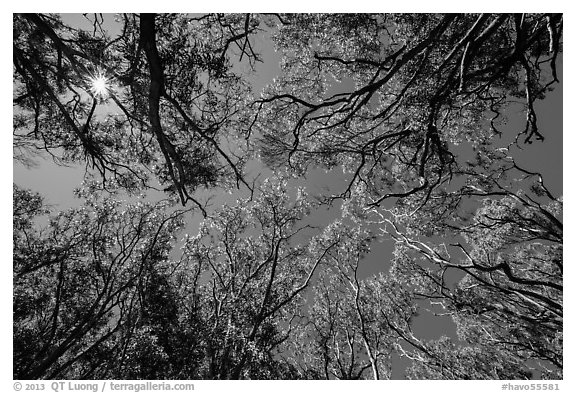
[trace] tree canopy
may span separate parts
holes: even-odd
[[[543,124],[541,113],[554,89],[562,85],[562,14],[84,14],[72,19],[54,14],[15,14],[13,18],[13,159],[24,165],[51,159],[58,165],[85,167],[84,181],[75,191],[80,207],[59,211],[38,193],[13,184],[13,269],[14,379],[390,379],[404,357],[409,366],[400,373],[411,379],[498,379],[563,378],[563,200],[561,187],[551,187],[540,166],[555,157],[538,156],[526,161],[522,151],[561,140],[562,126]],[[430,339],[419,334],[415,326],[426,312],[449,320],[457,332]],[[273,51],[279,60],[279,74],[259,92],[255,84]],[[311,181],[314,170],[337,176],[340,181],[317,193]],[[376,267],[364,274],[378,244],[387,246]],[[315,217],[326,214],[331,222],[322,226]]]

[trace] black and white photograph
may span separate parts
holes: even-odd
[[[492,390],[562,390],[563,370],[563,13],[526,13],[520,4],[517,13],[409,12],[360,13],[338,12],[256,13],[12,13],[12,92],[12,338],[11,364],[13,381],[70,381],[61,391],[88,390],[92,381],[182,381],[181,391],[194,391],[185,381],[238,380],[499,380]],[[48,385],[21,384],[22,390],[58,391]]]

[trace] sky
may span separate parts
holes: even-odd
[[[559,85],[548,96],[544,104],[539,103],[538,111],[540,127],[547,138],[542,144],[536,143],[517,153],[518,161],[529,169],[536,168],[542,171],[546,183],[556,195],[562,195],[565,191],[563,185],[563,148],[567,142],[563,140],[565,136],[552,133],[546,133],[546,129],[557,129],[563,127],[563,86]],[[60,209],[77,205],[80,201],[73,199],[72,190],[83,179],[84,168],[58,166],[48,161],[38,160],[38,166],[31,168],[25,168],[17,162],[13,164],[13,181],[22,186],[30,188],[43,194],[49,203]],[[421,318],[416,321],[415,332],[425,338],[436,338],[447,332],[454,334],[453,324],[448,320],[439,320],[423,313]],[[255,91],[259,90],[278,73],[278,55],[274,53],[271,47],[263,43],[262,50],[265,65],[261,65],[253,82]],[[341,175],[320,170],[310,172],[308,179],[302,182],[311,193],[327,188],[338,190],[343,182]],[[372,252],[365,261],[363,274],[367,276],[377,271],[382,271],[388,268],[387,256],[391,251],[391,243],[375,244]],[[336,208],[330,211],[318,212],[314,218],[318,223],[331,222],[339,213]],[[523,120],[519,115],[512,119],[507,127],[514,128],[523,127]],[[82,20],[76,16],[69,20]]]

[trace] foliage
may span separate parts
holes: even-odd
[[[63,162],[85,162],[99,173],[106,190],[108,178],[111,188],[120,187],[132,190],[155,186],[150,180],[151,175],[168,191],[176,193],[183,204],[191,200],[202,210],[202,205],[190,194],[200,187],[210,187],[235,181],[249,187],[242,174],[245,153],[236,149],[227,152],[224,139],[238,134],[239,112],[249,91],[248,85],[233,72],[228,51],[231,46],[246,40],[257,29],[249,17],[213,15],[198,18],[182,15],[120,15],[121,34],[112,40],[103,29],[102,22],[96,14],[93,34],[65,25],[58,16],[26,14],[14,16],[14,64],[15,104],[18,110],[14,130],[15,145],[21,149],[41,148]],[[105,94],[93,93],[90,79],[101,75],[109,80]],[[114,114],[101,118],[97,109],[105,103]],[[257,55],[245,48],[242,53],[254,60]],[[241,149],[241,140],[235,140],[236,148]]]
[[[45,153],[58,164],[86,166],[86,181],[75,193],[84,203],[78,208],[53,213],[40,194],[13,185],[14,378],[28,379],[389,379],[398,355],[410,360],[404,376],[414,379],[499,379],[562,378],[563,356],[563,199],[547,186],[541,173],[518,164],[517,151],[530,144],[541,144],[557,130],[540,126],[537,106],[560,81],[563,15],[551,14],[201,14],[119,14],[111,24],[103,14],[83,15],[91,29],[68,25],[64,16],[45,14],[15,14],[13,27],[14,159],[28,165]],[[280,74],[256,97],[252,97],[252,74],[273,45],[280,58]],[[457,333],[430,340],[419,335],[415,327],[424,312],[449,316]],[[344,186],[310,196],[300,184],[316,169],[341,173]],[[367,277],[361,274],[376,243],[392,240],[393,254],[380,257],[391,266]],[[319,227],[314,217],[328,213],[330,224]],[[510,127],[515,112],[523,117],[521,128]],[[214,198],[222,207],[201,201]]]
[[[464,144],[480,150],[481,155],[498,147],[492,144],[495,137],[501,135],[505,112],[514,97],[524,94],[526,102],[526,126],[516,138],[527,144],[544,138],[537,125],[534,104],[557,80],[556,62],[560,47],[558,39],[562,26],[562,17],[555,15],[395,15],[296,14],[279,27],[274,41],[282,52],[283,74],[256,103],[259,108],[257,125],[262,135],[262,152],[267,163],[276,166],[288,165],[299,173],[304,173],[310,164],[328,167],[342,166],[352,175],[348,187],[336,196],[348,197],[354,184],[364,184],[376,207],[388,199],[414,195],[428,201],[432,192],[442,187],[462,171],[463,162],[459,162],[455,147]]]
[[[443,363],[443,370],[451,373],[446,378],[463,378],[516,379],[530,376],[534,370],[527,370],[526,359],[538,361],[540,366],[536,370],[561,378],[562,360],[562,316],[563,312],[562,289],[562,244],[561,201],[556,199],[546,204],[539,203],[528,194],[504,192],[494,192],[500,199],[487,198],[491,193],[481,193],[485,198],[468,225],[458,228],[462,241],[432,245],[400,232],[397,225],[389,221],[386,231],[398,243],[392,274],[399,274],[403,282],[410,283],[419,297],[440,303],[456,324],[459,341],[469,346],[466,354],[457,355],[460,360],[454,361],[454,365],[462,362],[461,356],[475,356],[481,358],[492,352],[499,361],[496,368],[480,373],[478,367],[474,368],[478,374],[474,376],[466,368],[452,371]],[[463,278],[454,286],[447,282],[446,275],[455,271],[461,272]],[[431,377],[430,371],[414,371],[414,375]],[[419,353],[423,360],[435,356]],[[459,353],[462,349],[455,347],[454,352]],[[485,360],[474,360],[479,365]]]
[[[316,285],[314,299],[307,312],[306,323],[301,326],[297,341],[293,344],[296,362],[302,369],[301,373],[305,378],[322,379],[388,379],[391,375],[391,355],[395,351],[398,340],[398,331],[410,330],[410,321],[418,312],[412,296],[402,288],[402,284],[390,276],[381,274],[364,280],[359,279],[358,270],[368,250],[368,245],[371,240],[369,234],[359,228],[342,226],[339,222],[327,228],[329,236],[340,239],[339,245],[328,253],[330,260],[330,266],[323,270]]]
[[[165,204],[160,203],[155,206],[141,203],[123,206],[121,202],[109,199],[87,200],[84,206],[51,216],[45,228],[41,229],[32,221],[44,211],[37,195],[15,187],[14,199],[15,211],[13,263],[14,267],[14,375],[21,379],[47,378],[87,378],[107,364],[105,360],[120,348],[117,339],[120,333],[138,320],[143,284],[162,262],[166,262],[173,238],[173,233],[182,226],[182,212],[167,213]],[[36,201],[31,210],[24,211],[19,207],[30,201]],[[98,356],[94,356],[94,351],[103,352]]]
[[[193,272],[185,291],[188,306],[201,321],[204,352],[207,356],[201,376],[205,378],[248,378],[252,379],[279,378],[287,366],[275,358],[279,346],[290,337],[293,323],[297,320],[304,293],[310,284],[315,272],[335,243],[313,238],[307,246],[297,240],[315,229],[301,223],[302,218],[310,211],[312,203],[303,192],[299,192],[293,204],[289,202],[285,181],[276,182],[265,181],[260,195],[252,201],[245,199],[238,200],[235,207],[225,207],[203,223],[198,236],[186,238],[183,257],[187,267],[186,272]]]

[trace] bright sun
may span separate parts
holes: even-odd
[[[107,96],[109,89],[109,82],[105,75],[99,73],[94,76],[89,78],[91,86],[90,89],[95,96],[99,96],[103,97]]]

